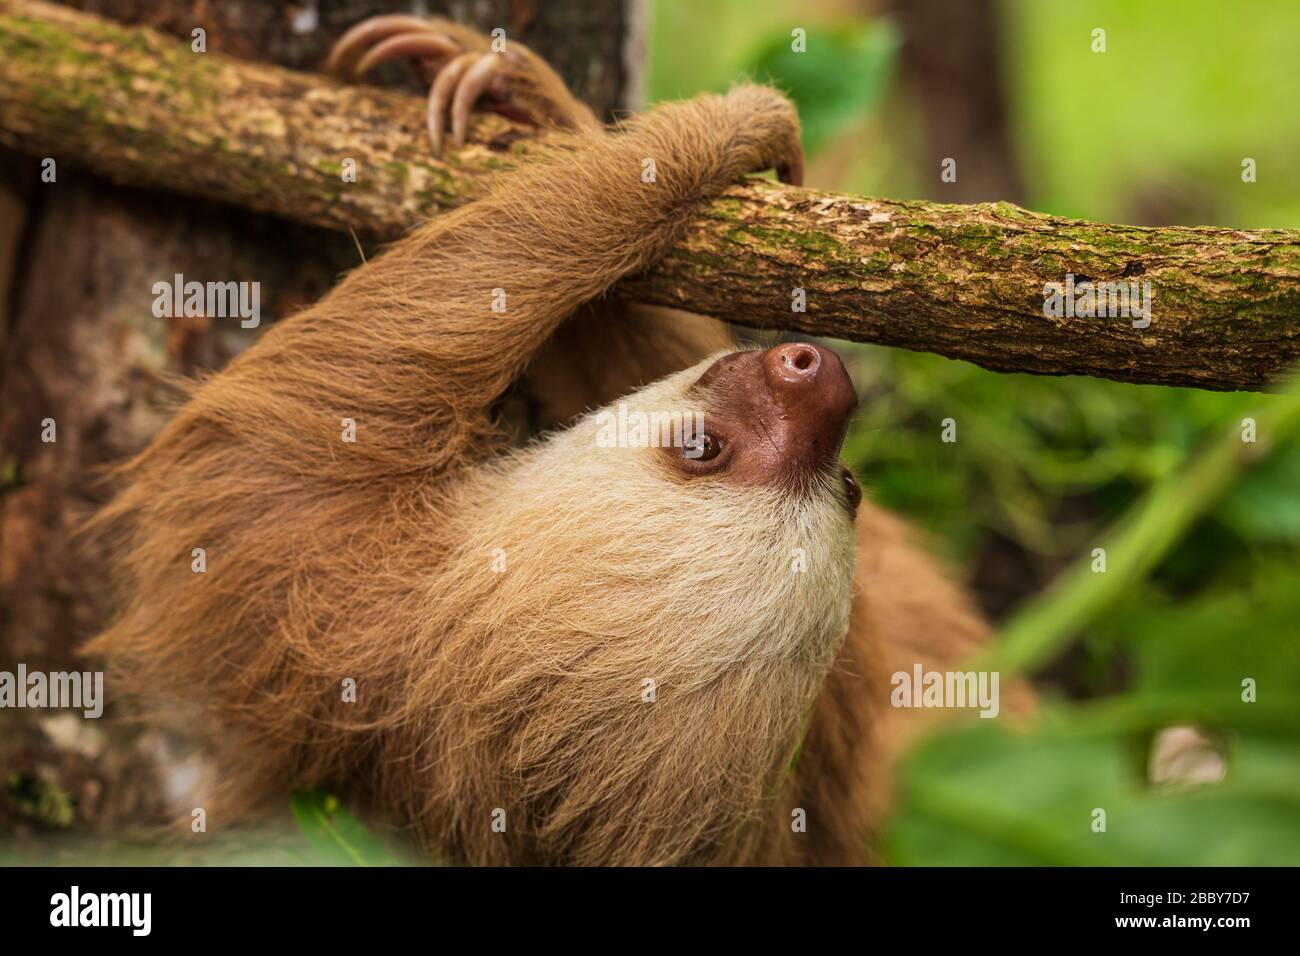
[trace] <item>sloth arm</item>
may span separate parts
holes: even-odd
[[[314,307],[277,325],[219,377],[248,388],[224,388],[217,405],[205,409],[201,390],[191,411],[229,421],[243,414],[257,420],[246,434],[261,445],[273,444],[277,455],[301,453],[303,471],[316,474],[322,458],[337,450],[339,419],[355,418],[358,435],[353,453],[331,464],[361,480],[438,471],[491,445],[492,407],[566,318],[610,289],[621,278],[651,266],[675,241],[698,206],[747,172],[798,163],[799,148],[797,116],[787,100],[767,88],[746,85],[727,94],[660,106],[613,134],[578,134],[571,152],[512,173],[489,195],[424,226],[349,276]],[[641,181],[645,160],[655,162],[654,182]]]
[[[455,148],[463,144],[472,112],[496,112],[515,120],[557,130],[598,134],[604,129],[590,108],[575,96],[545,60],[515,39],[497,43],[475,29],[441,18],[394,14],[374,16],[355,25],[335,44],[326,66],[331,72],[357,81],[381,64],[395,60],[408,60],[429,84],[428,125],[434,153],[441,153],[449,140]],[[627,302],[612,295],[586,304],[560,325],[551,339],[537,352],[500,408],[500,417],[513,443],[522,443],[542,431],[560,426],[586,410],[609,402],[646,383],[686,367],[734,344],[724,325],[710,318]]]

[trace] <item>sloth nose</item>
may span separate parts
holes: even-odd
[[[786,343],[764,352],[760,360],[769,389],[782,403],[790,406],[803,405],[811,412],[846,417],[856,409],[858,403],[855,389],[841,360],[835,352],[810,343]]]
[[[802,343],[789,343],[770,349],[762,358],[765,374],[770,387],[776,390],[810,384],[815,380],[822,363],[821,355],[816,347]]]
[[[839,356],[831,350],[807,343],[788,343],[769,350],[760,357],[763,373],[772,396],[781,410],[781,416],[791,429],[788,455],[810,466],[819,466],[833,461],[838,454],[851,417],[858,404],[856,391]]]

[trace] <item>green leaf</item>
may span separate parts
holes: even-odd
[[[305,838],[318,857],[317,862],[322,865],[362,866],[398,866],[398,861],[379,839],[371,834],[337,799],[320,788],[297,792],[292,796],[291,809]]]
[[[1035,730],[1026,733],[981,726],[945,734],[919,747],[901,769],[897,810],[887,825],[883,843],[886,861],[898,865],[1294,865],[1300,858],[1300,726],[1296,708],[1245,709],[1262,705],[1236,704],[1246,723],[1271,723],[1291,731],[1271,731],[1261,726],[1229,735],[1226,780],[1174,793],[1145,782],[1146,744],[1152,730],[1176,722],[1180,708],[1189,716],[1199,713],[1192,699],[1184,699],[1172,708],[1074,708],[1048,715]],[[1106,832],[1093,832],[1094,813],[1104,810]],[[1234,710],[1210,707],[1229,720]]]
[[[1300,458],[1300,443],[1291,441],[1273,457],[1237,485],[1218,511],[1219,516],[1236,531],[1249,540],[1261,542],[1300,542]]]
[[[887,20],[871,22],[854,21],[807,28],[805,52],[795,52],[791,33],[785,29],[775,34],[750,56],[746,70],[757,80],[771,83],[787,92],[799,108],[806,150],[813,152],[851,122],[873,113],[893,74],[899,35]]]
[[[1098,626],[1098,639],[1124,649],[1133,661],[1133,692],[1140,697],[1192,693],[1211,695],[1230,701],[1239,701],[1244,677],[1254,679],[1261,700],[1300,700],[1300,590],[1295,587],[1294,559],[1290,554],[1271,563],[1261,559],[1237,571],[1244,581],[1176,601],[1150,589],[1138,595]]]

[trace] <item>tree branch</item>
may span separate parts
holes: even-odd
[[[1091,375],[1126,381],[1230,389],[1261,389],[1300,358],[1300,231],[1102,225],[1035,214],[1005,203],[962,206],[869,199],[750,181],[732,188],[706,208],[666,259],[651,273],[626,282],[619,292],[640,301],[714,315],[727,321],[930,351],[1004,371]],[[423,130],[423,101],[407,94],[193,52],[187,42],[32,0],[0,0],[0,141],[30,154],[83,165],[119,183],[165,188],[231,202],[306,223],[393,238],[421,219],[480,195],[492,176],[555,145],[497,117],[480,118],[467,147],[442,161],[431,156]],[[1153,299],[1150,326],[1137,329],[1128,318],[1045,317],[1044,284],[1065,282],[1067,273],[1077,281],[1149,282]],[[791,311],[796,289],[804,289],[807,312]],[[356,163],[356,182],[343,181],[348,159]]]

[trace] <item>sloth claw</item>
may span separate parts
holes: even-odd
[[[352,66],[364,50],[397,34],[429,33],[432,29],[427,22],[416,16],[399,14],[375,16],[362,21],[347,31],[334,45],[326,63],[326,70],[336,74],[349,72]]]
[[[449,38],[432,32],[425,31],[420,33],[413,32],[394,35],[376,44],[357,63],[352,71],[354,76],[360,77],[382,63],[401,58],[419,59],[423,63],[437,63],[459,52],[461,48]]]
[[[479,59],[468,68],[457,87],[452,107],[452,143],[456,149],[464,145],[471,111],[478,100],[488,89],[500,70],[501,57],[494,53],[481,54]]]
[[[804,177],[804,161],[801,147],[796,146],[796,153],[785,162],[777,166],[777,175],[780,182],[796,186],[802,186]]]
[[[480,55],[475,53],[463,53],[452,59],[438,74],[428,93],[427,122],[429,135],[435,155],[441,155],[443,146],[447,112],[461,78]]]
[[[465,44],[438,30],[436,26],[417,17],[406,15],[383,15],[367,19],[348,30],[333,47],[326,68],[335,73],[359,77],[382,63],[398,59],[412,59],[420,65],[431,80],[427,108],[428,133],[435,154],[441,154],[449,125],[452,145],[457,148],[464,145],[472,111],[485,94],[493,101],[489,106],[508,112],[502,66],[504,56],[482,50],[466,51]]]

